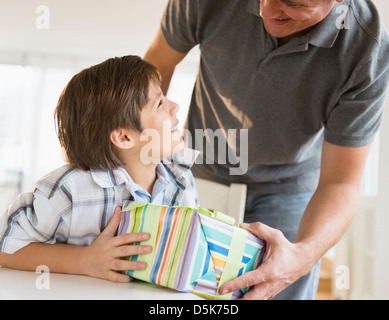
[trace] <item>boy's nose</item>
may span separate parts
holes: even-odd
[[[260,2],[260,16],[265,19],[276,18],[282,15],[283,11],[281,10],[281,6],[279,2],[279,0],[263,0],[261,1]]]
[[[177,114],[175,113],[177,113],[179,109],[179,105],[176,103],[172,101],[170,101],[170,114],[173,116]]]

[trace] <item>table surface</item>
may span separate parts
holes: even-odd
[[[126,300],[204,300],[200,297],[190,293],[184,293],[141,281],[135,280],[128,283],[114,283],[107,280],[93,278],[86,276],[73,275],[50,273],[40,273],[8,269],[0,266],[0,300],[23,300],[27,299],[40,300],[54,300],[58,299],[87,300],[109,299]]]

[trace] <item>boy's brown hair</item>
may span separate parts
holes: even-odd
[[[160,75],[154,66],[137,56],[125,56],[112,58],[91,67],[83,70],[74,76],[67,85],[60,96],[55,112],[55,116],[57,123],[58,137],[65,152],[68,163],[80,169],[87,170],[94,168],[113,169],[123,165],[116,153],[110,139],[111,132],[116,129],[129,129],[142,131],[140,116],[141,110],[147,103],[149,99],[149,85],[151,80],[160,83]]]

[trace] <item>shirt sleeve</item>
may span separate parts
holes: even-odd
[[[383,115],[385,101],[387,96],[389,80],[389,61],[384,55],[389,55],[388,45],[382,50],[381,57],[373,55],[367,62],[361,64],[353,73],[335,107],[332,109],[325,126],[325,140],[330,143],[343,146],[355,147],[359,147],[367,145],[371,143],[379,129]]]
[[[185,53],[189,51],[199,43],[196,30],[197,30],[197,22],[198,16],[197,0],[170,0],[167,5],[164,12],[161,23],[161,29],[166,42],[175,50],[179,52]]]
[[[0,218],[0,251],[5,253],[12,254],[31,243],[36,242],[51,244],[58,242],[66,242],[69,231],[67,220],[66,209],[57,197],[49,199],[38,189],[33,192],[20,194],[10,206],[7,213]]]

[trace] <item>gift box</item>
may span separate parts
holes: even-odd
[[[144,270],[130,270],[125,272],[131,277],[180,291],[193,293],[209,299],[236,299],[242,296],[247,288],[224,295],[219,295],[218,289],[223,284],[247,272],[257,268],[261,264],[265,250],[265,242],[244,229],[234,226],[234,218],[217,211],[212,212],[204,208],[172,207],[139,202],[124,201],[122,209],[122,217],[118,230],[118,234],[145,232],[150,234],[150,239],[137,244],[149,245],[153,248],[151,253],[131,256],[125,259],[133,261],[145,261],[148,267]]]

